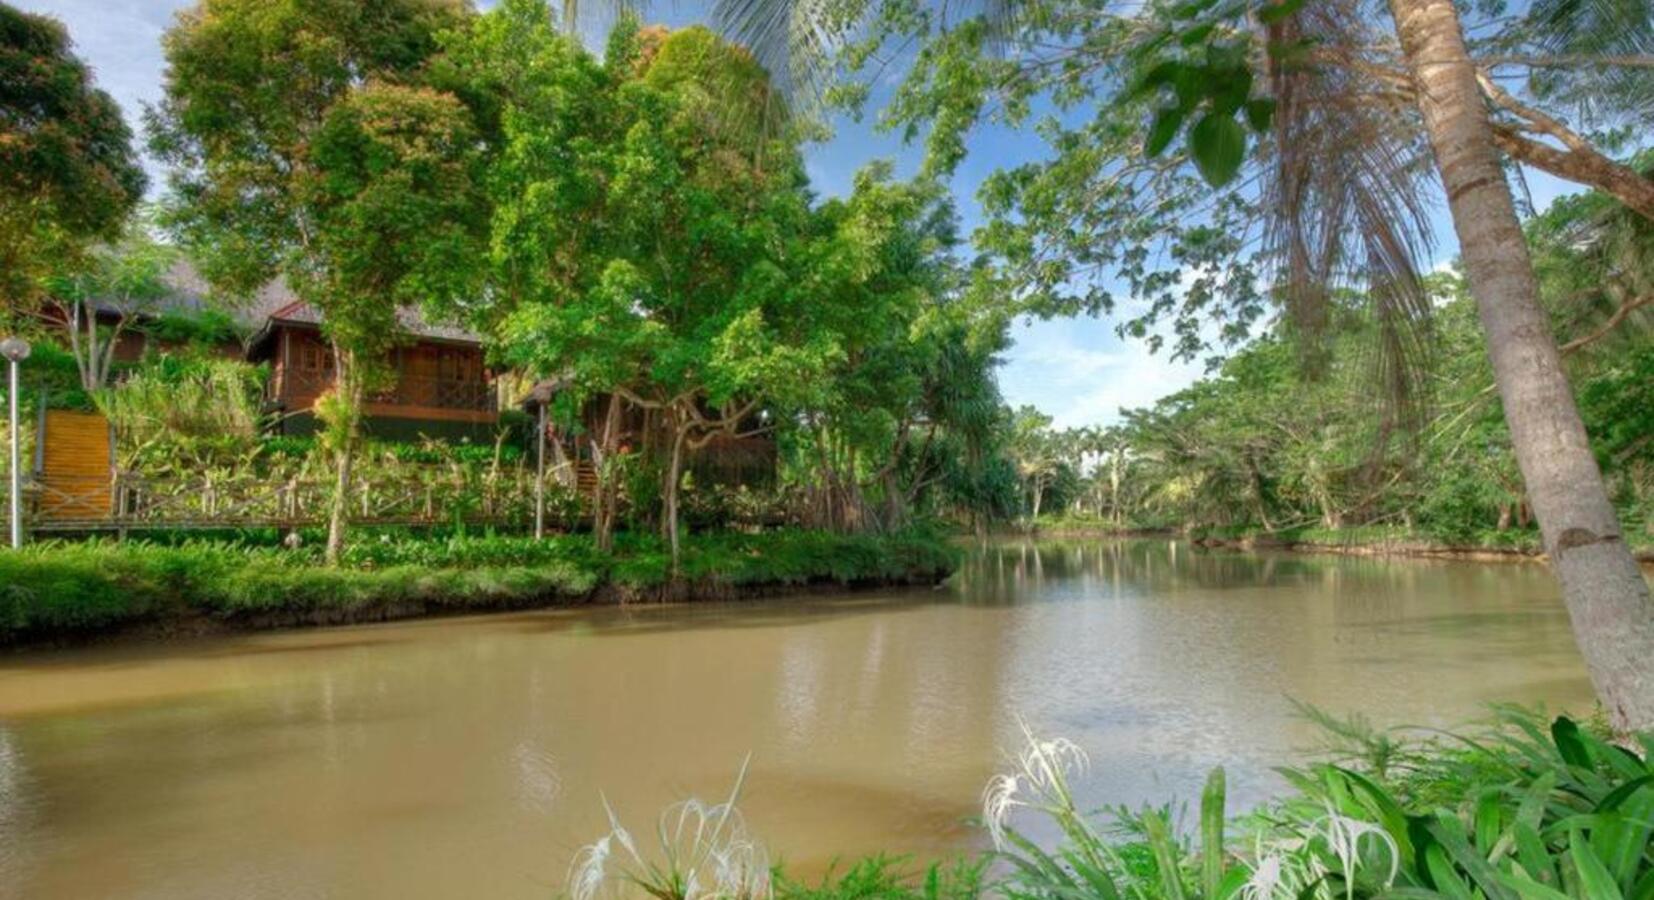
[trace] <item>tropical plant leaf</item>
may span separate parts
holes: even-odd
[[[1589,769],[1593,764],[1577,723],[1564,716],[1558,716],[1551,725],[1551,737],[1563,760],[1571,765]]]
[[[1254,131],[1261,133],[1267,132],[1271,127],[1276,107],[1275,101],[1268,98],[1254,98],[1245,104],[1245,112],[1248,123]]]
[[[1596,854],[1581,830],[1574,828],[1569,831],[1569,858],[1573,863],[1586,896],[1592,900],[1623,900],[1623,894],[1608,868]]]
[[[1266,25],[1272,25],[1280,22],[1297,12],[1304,4],[1304,0],[1280,0],[1280,2],[1265,4],[1259,7],[1257,14],[1261,22]]]
[[[1426,826],[1454,864],[1465,873],[1487,898],[1506,898],[1510,895],[1500,884],[1495,870],[1484,857],[1471,846],[1466,837],[1463,824],[1451,815],[1442,812]],[[1452,882],[1456,885],[1462,884],[1455,877]],[[1438,887],[1442,883],[1438,875]]]
[[[1214,187],[1223,187],[1235,178],[1244,160],[1247,142],[1245,131],[1232,116],[1210,112],[1197,121],[1189,133],[1190,154],[1203,178]]]
[[[1226,790],[1225,771],[1218,766],[1210,773],[1203,792],[1200,811],[1201,829],[1201,853],[1203,886],[1207,898],[1217,898],[1224,873],[1224,837]]]
[[[1381,787],[1363,775],[1347,769],[1340,768],[1336,770],[1367,798],[1367,804],[1377,816],[1379,823],[1396,843],[1405,865],[1411,865],[1415,855],[1415,831],[1407,814],[1400,804]]]
[[[1592,841],[1610,872],[1621,888],[1628,891],[1633,888],[1639,873],[1639,867],[1649,850],[1654,833],[1654,786],[1645,785],[1634,791],[1625,799],[1616,804],[1617,808],[1605,814],[1609,820],[1592,832]]]
[[[1186,896],[1178,863],[1178,850],[1176,840],[1164,815],[1158,811],[1152,811],[1143,815],[1142,820],[1145,838],[1154,854],[1161,885],[1162,896],[1168,900],[1182,900]]]
[[[1499,882],[1516,893],[1523,900],[1572,900],[1567,895],[1555,889],[1526,878],[1506,873],[1498,873]]]
[[[1536,828],[1524,822],[1518,822],[1513,826],[1517,853],[1517,862],[1530,878],[1539,883],[1547,885],[1558,885],[1558,876],[1549,851]]]
[[[1166,106],[1158,109],[1153,118],[1145,144],[1144,153],[1150,157],[1159,156],[1174,140],[1183,123],[1184,114],[1181,108],[1174,106]]]

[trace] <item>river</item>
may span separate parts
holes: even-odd
[[[658,810],[687,796],[720,797],[749,753],[752,761],[740,807],[773,856],[808,874],[877,850],[931,857],[981,845],[970,825],[983,785],[1017,743],[1019,724],[1079,742],[1094,763],[1076,787],[1086,806],[1195,797],[1209,768],[1227,766],[1234,805],[1252,804],[1280,786],[1269,767],[1314,744],[1315,731],[1295,717],[1288,697],[1387,723],[1448,725],[1481,715],[1488,700],[1511,700],[1589,712],[1591,693],[1552,580],[1541,565],[1245,554],[1149,540],[1000,543],[973,552],[963,570],[943,588],[798,598],[759,603],[563,610],[0,656],[0,898],[547,898],[561,893],[571,855],[605,830],[604,798],[635,833],[650,834]]]

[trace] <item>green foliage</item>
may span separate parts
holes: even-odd
[[[155,314],[174,289],[166,279],[179,257],[176,248],[156,240],[152,232],[154,217],[146,212],[134,217],[114,240],[95,247],[86,255],[62,262],[61,268],[44,282],[62,316],[62,335],[77,364],[82,389],[93,392],[107,385],[117,364],[115,357],[124,333],[149,331]],[[173,314],[170,330],[177,330],[177,321],[186,317]],[[113,325],[102,323],[112,317]]]
[[[470,111],[455,95],[427,88],[380,83],[358,87],[330,106],[309,154],[320,178],[312,203],[316,219],[316,250],[328,266],[312,302],[325,311],[324,329],[333,343],[350,349],[363,367],[379,363],[400,337],[398,309],[438,305],[473,298],[480,283],[476,258],[481,252],[487,212],[479,188],[482,160]]]
[[[685,547],[679,571],[685,579],[735,586],[770,584],[802,585],[815,582],[849,584],[939,576],[957,566],[958,551],[930,532],[921,530],[886,535],[846,534],[808,530],[786,529],[756,534],[729,532],[695,535]],[[669,581],[672,568],[671,550],[654,537],[622,536],[612,571],[615,583],[631,587],[647,587]]]
[[[905,859],[881,855],[858,860],[841,871],[836,867],[813,885],[789,878],[781,868],[775,875],[774,893],[779,900],[972,900],[986,893],[985,878],[986,860],[957,860],[950,864],[932,863],[915,874]]]
[[[68,31],[54,19],[22,12],[8,4],[0,4],[0,115],[0,289],[6,303],[0,326],[13,330],[22,325],[38,297],[37,280],[74,256],[84,239],[114,236],[144,192],[145,178],[131,144],[131,134],[114,99],[92,85],[91,71],[72,52]]]
[[[526,461],[526,452],[520,445],[508,443],[499,446],[468,443],[456,443],[435,439],[427,439],[417,442],[364,442],[363,453],[369,457],[385,455],[401,463],[425,465],[459,464],[464,465],[491,465],[497,460],[504,465],[513,465]],[[303,458],[315,453],[318,447],[316,438],[280,435],[265,435],[258,439],[258,451],[268,457]]]
[[[1140,72],[1130,93],[1136,98],[1157,97],[1159,104],[1153,116],[1143,150],[1148,157],[1156,157],[1170,147],[1185,123],[1190,123],[1186,137],[1188,152],[1203,178],[1214,187],[1223,187],[1235,178],[1246,158],[1248,130],[1267,136],[1273,119],[1274,101],[1265,96],[1253,96],[1252,36],[1220,25],[1220,20],[1209,15],[1212,8],[1226,5],[1207,0],[1192,0],[1174,8],[1171,21],[1134,50]],[[1277,21],[1302,5],[1302,0],[1261,7],[1264,21]]]
[[[118,464],[123,468],[139,468],[154,477],[197,471],[215,458],[230,455],[253,441],[261,423],[261,398],[267,370],[210,353],[153,356],[127,373],[120,382],[93,395],[98,408],[110,421],[116,432]]]
[[[91,412],[95,407],[93,395],[83,389],[76,360],[71,353],[52,341],[46,340],[34,344],[29,358],[20,368],[22,410],[28,413],[36,412],[43,393],[49,408]]]
[[[859,174],[852,195],[812,206],[793,121],[754,57],[699,26],[666,32],[623,21],[601,63],[555,29],[544,1],[510,0],[479,19],[448,48],[457,70],[500,100],[502,148],[492,170],[493,269],[501,300],[481,318],[504,362],[565,382],[560,418],[573,419],[589,398],[621,390],[632,408],[649,410],[661,428],[661,445],[628,462],[597,433],[604,483],[624,489],[637,521],[658,521],[674,536],[680,508],[698,524],[722,517],[718,502],[748,499],[717,494],[680,499],[686,480],[678,448],[736,434],[779,433],[787,479],[807,495],[808,523],[832,527],[902,527],[914,506],[936,506],[943,473],[962,460],[977,466],[998,398],[991,379],[993,354],[1004,347],[1004,317],[985,315],[968,273],[951,257],[957,241],[952,210],[936,187],[897,183],[883,164]]]
[[[563,561],[575,560],[595,570],[601,570],[601,562],[589,537],[574,535],[535,540],[527,537],[501,536],[472,536],[457,532],[445,538],[437,537],[415,538],[384,535],[378,540],[363,540],[347,548],[342,562],[353,568],[382,569],[404,567],[422,567],[428,569],[466,568],[487,568],[517,565],[534,566]]]
[[[235,344],[244,337],[244,328],[228,313],[222,310],[210,309],[195,312],[183,313],[167,310],[150,320],[138,324],[136,328],[162,344],[182,346],[188,349],[208,350]]]
[[[1432,339],[1439,350],[1421,361],[1421,375],[1432,388],[1429,419],[1412,418],[1373,399],[1374,354],[1369,348],[1382,326],[1353,297],[1341,301],[1323,339],[1329,358],[1319,373],[1301,367],[1302,342],[1290,328],[1253,341],[1206,378],[1143,409],[1125,410],[1121,424],[1101,433],[1058,433],[1026,417],[1011,446],[1027,487],[1047,482],[1052,493],[1041,509],[1068,517],[1070,526],[1105,522],[1114,528],[1179,526],[1209,537],[1270,536],[1278,540],[1341,543],[1367,540],[1533,550],[1539,542],[1491,376],[1474,304],[1455,275],[1436,276]],[[1581,309],[1571,286],[1596,271],[1583,242],[1562,246],[1593,220],[1560,208],[1533,227],[1559,337],[1601,335],[1568,357],[1582,412],[1601,466],[1635,545],[1649,545],[1654,476],[1647,386],[1653,373],[1645,326],[1632,319],[1616,323],[1613,304]],[[1066,468],[1075,474],[1071,494],[1061,472]]]
[[[1564,717],[1547,724],[1529,712],[1501,709],[1501,729],[1463,738],[1458,746],[1435,744],[1413,748],[1414,763],[1388,776],[1330,764],[1286,771],[1297,794],[1266,815],[1280,820],[1280,841],[1311,837],[1321,821],[1342,825],[1345,835],[1363,834],[1342,860],[1322,859],[1328,889],[1359,897],[1408,890],[1419,896],[1554,897],[1602,898],[1635,897],[1654,889],[1654,770],[1654,736],[1644,735],[1623,744],[1610,742]]]
[[[0,557],[0,642],[88,634],[134,624],[202,616],[231,619],[256,615],[338,621],[347,613],[496,608],[578,601],[606,582],[634,591],[659,587],[670,582],[670,555],[657,538],[637,536],[623,540],[613,555],[599,552],[589,536],[575,535],[539,541],[526,537],[454,534],[423,536],[390,532],[349,545],[339,567],[322,566],[317,550],[276,548],[272,535],[248,534],[235,544],[187,538],[177,542],[42,542]],[[956,551],[938,536],[921,531],[882,537],[784,531],[752,535],[712,534],[690,539],[684,551],[686,573],[706,587],[929,579],[942,577],[956,565]]]
[[[1014,769],[992,779],[984,795],[984,818],[994,849],[947,880],[934,867],[920,878],[897,874],[890,860],[875,856],[812,892],[780,876],[779,893],[799,897],[974,897],[980,893],[1019,898],[1135,898],[1139,900],[1359,900],[1366,897],[1600,900],[1647,897],[1654,885],[1654,734],[1613,741],[1564,717],[1548,722],[1533,712],[1501,707],[1496,725],[1463,735],[1406,735],[1309,711],[1329,732],[1329,761],[1281,769],[1289,787],[1284,796],[1227,822],[1224,771],[1211,772],[1192,828],[1176,827],[1169,806],[1112,810],[1101,818],[1079,808],[1068,780],[1088,765],[1084,753],[1069,741],[1028,736]],[[1035,842],[1011,821],[1036,817],[1052,839]]]

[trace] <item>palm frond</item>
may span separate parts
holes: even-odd
[[[1290,58],[1271,59],[1268,72],[1276,104],[1271,165],[1267,166],[1262,188],[1270,218],[1265,231],[1266,250],[1276,262],[1280,298],[1311,372],[1319,371],[1326,363],[1325,335],[1338,301],[1348,289],[1367,296],[1378,339],[1374,351],[1374,372],[1386,391],[1387,422],[1417,422],[1426,394],[1424,378],[1431,306],[1417,268],[1434,250],[1430,224],[1431,168],[1429,150],[1406,105],[1393,102],[1360,71],[1360,56],[1374,41],[1356,4],[1336,0],[1311,5],[1271,28],[1270,39],[1278,46],[1313,44],[1322,54],[1346,57],[1334,66]]]
[[[1581,125],[1588,128],[1624,125],[1636,130],[1654,121],[1654,67],[1612,64],[1613,60],[1654,58],[1654,12],[1648,0],[1533,0],[1517,33],[1538,55],[1566,62],[1533,67],[1527,87],[1536,97],[1570,107]],[[1600,59],[1601,64],[1581,64],[1582,59]]]

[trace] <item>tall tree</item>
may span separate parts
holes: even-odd
[[[1554,570],[1561,581],[1573,627],[1600,698],[1616,725],[1641,728],[1654,725],[1654,601],[1625,541],[1617,514],[1607,495],[1544,311],[1519,219],[1498,156],[1475,67],[1467,53],[1458,14],[1450,0],[1390,0],[1398,35],[1417,87],[1417,102],[1432,144],[1452,215],[1472,293],[1476,298],[1516,454]]]
[[[770,427],[758,414],[766,401],[803,387],[835,349],[816,332],[796,327],[799,294],[786,269],[810,218],[802,165],[793,141],[743,110],[765,109],[769,92],[764,74],[749,57],[703,28],[641,30],[630,20],[615,30],[601,65],[552,27],[548,8],[540,0],[511,0],[482,18],[455,54],[474,83],[497,89],[502,100],[503,150],[490,178],[495,200],[493,260],[500,300],[478,322],[495,336],[501,357],[542,376],[561,376],[578,395],[609,397],[596,445],[601,454],[593,504],[599,543],[606,544],[612,523],[616,421],[624,404],[659,423],[665,447],[649,448],[661,465],[662,526],[676,556],[680,544],[678,504],[687,453],[716,439]]]
[[[598,547],[608,549],[617,519],[622,399],[612,386],[636,376],[634,345],[640,334],[624,267],[610,267],[624,251],[624,232],[615,226],[608,191],[623,176],[619,162],[625,147],[629,108],[620,97],[622,86],[635,76],[633,30],[625,33],[605,62],[596,61],[572,36],[560,32],[547,0],[507,0],[477,20],[451,48],[455,67],[480,94],[497,99],[501,145],[486,182],[494,203],[489,260],[498,303],[472,312],[473,322],[490,337],[499,358],[537,378],[556,378],[562,385],[555,411],[563,426],[578,427],[589,400],[608,394],[596,433],[588,436],[595,474],[589,506]]]
[[[164,39],[166,99],[149,113],[153,150],[172,167],[172,225],[216,287],[245,296],[276,278],[321,312],[332,350],[335,384],[330,396],[318,404],[338,466],[326,554],[336,560],[345,536],[347,500],[364,396],[385,377],[382,356],[396,335],[401,304],[452,305],[453,293],[468,289],[479,249],[472,160],[478,141],[466,107],[441,90],[438,35],[462,27],[471,14],[465,0],[204,0],[182,14]]]
[[[972,457],[993,425],[1000,399],[993,377],[995,354],[1005,347],[1004,318],[988,298],[994,283],[957,261],[957,228],[951,202],[933,185],[896,182],[887,163],[875,163],[857,174],[850,196],[826,201],[817,208],[795,280],[809,297],[797,305],[793,322],[832,336],[840,351],[806,407],[780,410],[782,420],[798,423],[800,470],[813,523],[842,531],[866,527],[901,528],[914,508],[947,479],[950,462]]]
[[[143,193],[146,181],[131,145],[131,133],[112,97],[93,86],[90,70],[72,52],[69,34],[60,22],[0,3],[0,294],[4,295],[0,329],[7,330],[23,325],[40,300],[39,279],[58,269],[89,240],[115,238]]]

